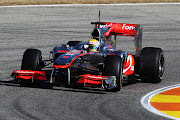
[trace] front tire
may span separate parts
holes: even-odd
[[[107,88],[107,91],[115,92],[120,91],[120,90],[122,87],[122,83],[123,71],[123,67],[122,60],[119,56],[113,55],[109,55],[108,57],[107,55],[104,61],[104,75],[107,76],[115,76],[116,78],[116,87],[112,89],[108,90]]]
[[[24,53],[22,61],[21,70],[35,70],[36,71],[41,70],[40,63],[41,65],[42,58],[42,54],[40,50],[34,49],[27,49]]]
[[[162,81],[162,77],[164,72],[164,57],[163,52],[161,48],[147,47],[145,48],[143,48],[140,54],[140,73],[141,81],[147,83],[147,82],[152,83],[158,83]]]

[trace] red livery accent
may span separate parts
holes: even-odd
[[[23,70],[15,70],[15,72],[14,70],[12,74],[16,74],[16,79],[30,79],[43,80],[47,80],[46,77],[46,75],[44,71],[37,71]]]
[[[115,55],[117,54],[107,53],[107,55]]]
[[[139,40],[139,45],[138,50],[141,50],[140,45],[141,47],[141,42]]]
[[[61,58],[69,58],[69,56],[64,56]]]
[[[94,75],[88,74],[84,74],[86,75],[82,75],[78,76],[80,77],[80,80],[75,83],[84,83],[85,85],[83,86],[90,86],[86,84],[94,84],[99,85],[97,84],[102,84],[102,82],[108,77],[106,76]]]
[[[132,75],[134,72],[134,68],[135,62],[134,58],[130,53],[127,57],[127,60],[125,64],[124,62],[123,69],[123,75]]]
[[[58,50],[55,52],[70,52],[67,50]]]

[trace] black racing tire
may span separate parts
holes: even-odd
[[[149,47],[145,47],[147,48],[143,48],[140,54],[140,61],[139,65],[141,81],[145,83],[158,83],[162,81],[162,79],[164,71],[164,57],[163,52],[161,48]]]
[[[32,70],[36,71],[41,70],[40,63],[41,65],[42,58],[42,54],[40,50],[36,49],[27,49],[24,53],[21,66],[21,70]]]
[[[117,86],[114,88],[110,90],[108,89],[106,89],[106,91],[115,92],[120,91],[120,90],[122,87],[122,83],[123,71],[123,67],[122,60],[119,56],[113,55],[109,55],[105,57],[104,64],[104,75],[107,76],[116,76],[116,82]]]

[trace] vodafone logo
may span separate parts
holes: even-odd
[[[99,28],[104,28],[112,26],[112,23],[104,25],[99,25]]]
[[[134,30],[136,28],[133,26],[126,26],[126,24],[123,24],[122,29],[123,31],[123,29],[128,30]]]

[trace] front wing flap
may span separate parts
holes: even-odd
[[[31,80],[29,79],[34,80],[47,80],[46,76],[45,71],[38,71],[24,70],[17,70],[13,71],[11,76],[16,79]]]
[[[114,76],[104,76],[96,75],[87,74],[83,75],[80,75],[79,77],[79,81],[75,82],[78,83],[84,84],[85,87],[92,87],[101,86],[102,88],[109,89],[115,88],[117,86],[116,83],[116,77]]]

